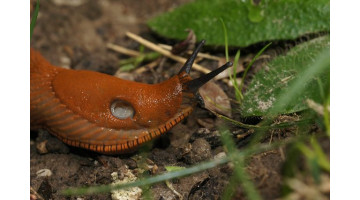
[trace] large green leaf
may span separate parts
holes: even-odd
[[[264,116],[275,105],[278,100],[277,98],[283,94],[296,94],[297,98],[294,99],[277,112],[284,113],[290,113],[300,111],[307,108],[306,99],[310,99],[318,103],[322,104],[324,91],[328,90],[327,89],[329,81],[330,66],[319,76],[309,77],[301,77],[301,73],[311,67],[313,67],[313,64],[324,50],[329,51],[330,45],[330,36],[324,36],[298,45],[289,51],[286,55],[277,57],[255,75],[249,85],[244,97],[241,108],[243,116]],[[289,91],[289,86],[296,80],[303,79],[303,90],[293,91]]]
[[[222,18],[228,30],[229,44],[233,46],[239,46],[244,47],[262,41],[285,39],[293,39],[305,34],[330,30],[330,4],[329,0],[261,0],[260,4],[256,6],[252,4],[249,0],[198,0],[178,8],[171,12],[163,14],[155,18],[151,19],[148,23],[152,30],[168,38],[181,39],[185,39],[188,33],[183,30],[188,28],[194,30],[198,39],[207,39],[207,44],[218,45],[223,45],[224,40],[222,26],[220,20]]]

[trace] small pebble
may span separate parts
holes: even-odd
[[[50,169],[41,169],[36,172],[38,178],[39,177],[49,177],[53,174],[52,173]]]
[[[71,60],[70,58],[65,56],[62,56],[60,57],[61,67],[66,69],[70,69],[71,64]]]
[[[142,189],[138,187],[131,187],[129,188],[122,189],[116,190],[112,190],[111,193],[111,198],[114,200],[128,200],[130,199],[135,200],[140,199],[140,198],[142,194]],[[130,171],[132,170],[127,170],[124,172],[124,176],[123,179],[119,179],[118,173],[116,172],[111,173],[111,176],[113,180],[112,185],[123,184],[136,181],[137,179],[137,177]]]
[[[134,74],[126,72],[122,72],[119,68],[119,71],[118,69],[114,75],[115,77],[120,78],[126,80],[134,81],[135,79]]]
[[[197,134],[201,134],[206,135],[210,134],[212,132],[207,128],[200,128],[197,130]]]
[[[225,152],[221,152],[217,154],[214,156],[214,159],[220,159],[226,157],[226,153]]]
[[[151,173],[154,174],[156,174],[158,171],[158,166],[157,165],[153,165],[151,169]]]
[[[133,169],[137,168],[137,162],[135,160],[131,159],[125,159],[124,161],[126,165],[127,165],[129,169]]]
[[[211,156],[211,147],[210,145],[206,140],[202,138],[198,138],[192,143],[191,147],[192,147],[190,152],[189,153],[184,155],[185,162],[189,164],[193,164],[198,162],[203,161],[210,158]]]

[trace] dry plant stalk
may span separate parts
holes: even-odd
[[[183,64],[185,64],[186,60],[185,58],[178,56],[174,55],[169,51],[168,51],[149,41],[137,35],[130,32],[126,32],[126,35],[132,39],[143,45],[148,48],[153,50],[165,56]],[[193,64],[193,69],[197,70],[206,74],[211,72],[210,70],[196,63]]]
[[[108,46],[106,47],[115,51],[126,55],[136,57],[134,56],[139,56],[140,54],[140,52],[129,49],[126,48],[121,46],[110,43],[109,43],[105,46]]]

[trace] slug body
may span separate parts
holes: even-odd
[[[125,80],[97,72],[82,70],[69,70],[53,66],[42,57],[40,53],[32,49],[30,51],[30,107],[31,129],[44,128],[68,145],[79,147],[106,154],[118,154],[132,152],[140,145],[157,137],[169,130],[191,113],[197,102],[196,94],[199,87],[220,72],[220,68],[198,79],[192,80],[189,75],[189,71],[198,51],[204,42],[202,42],[188,61],[177,75],[161,83],[152,85]],[[228,63],[222,67],[221,72],[232,64]]]

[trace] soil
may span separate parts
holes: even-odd
[[[165,166],[177,166],[188,167],[224,154],[224,150],[215,126],[223,122],[205,109],[198,107],[189,117],[166,134],[152,143],[144,150],[140,150],[132,154],[113,156],[101,155],[77,148],[69,147],[47,132],[42,130],[30,133],[30,184],[32,189],[45,199],[112,199],[111,194],[102,194],[67,197],[60,194],[61,190],[71,187],[90,186],[114,183],[112,175],[116,171],[119,179],[123,179],[129,171],[137,177],[160,174],[166,171]],[[113,75],[117,70],[119,61],[127,57],[106,48],[108,42],[121,45],[131,49],[138,49],[139,45],[124,34],[129,31],[155,42],[162,42],[175,43],[155,35],[146,25],[146,21],[153,17],[190,1],[184,0],[164,1],[166,0],[140,1],[124,0],[120,1],[110,0],[97,1],[93,0],[50,0],[41,2],[39,15],[30,46],[41,52],[46,59],[54,65],[67,68],[93,70]],[[231,179],[233,167],[230,163],[203,172],[169,182],[184,199],[221,199],[221,195]],[[281,196],[282,181],[282,167],[284,163],[284,149],[277,149],[250,157],[247,168],[252,179],[264,199],[275,199]],[[161,81],[171,76],[178,71],[180,65],[167,61],[161,72],[147,71],[141,74],[134,75],[136,81],[152,83]],[[164,182],[150,186],[150,195],[155,199],[181,199]],[[244,199],[245,197],[240,186],[236,186],[235,199]],[[234,98],[233,91],[220,82],[219,84],[229,96]],[[39,176],[39,170],[49,169],[51,174],[47,176]],[[246,139],[237,142],[240,148],[247,144]],[[31,12],[37,1],[31,0]],[[214,68],[217,64],[211,63],[209,68]],[[193,76],[200,75],[195,72]],[[244,131],[234,129],[232,131]]]

